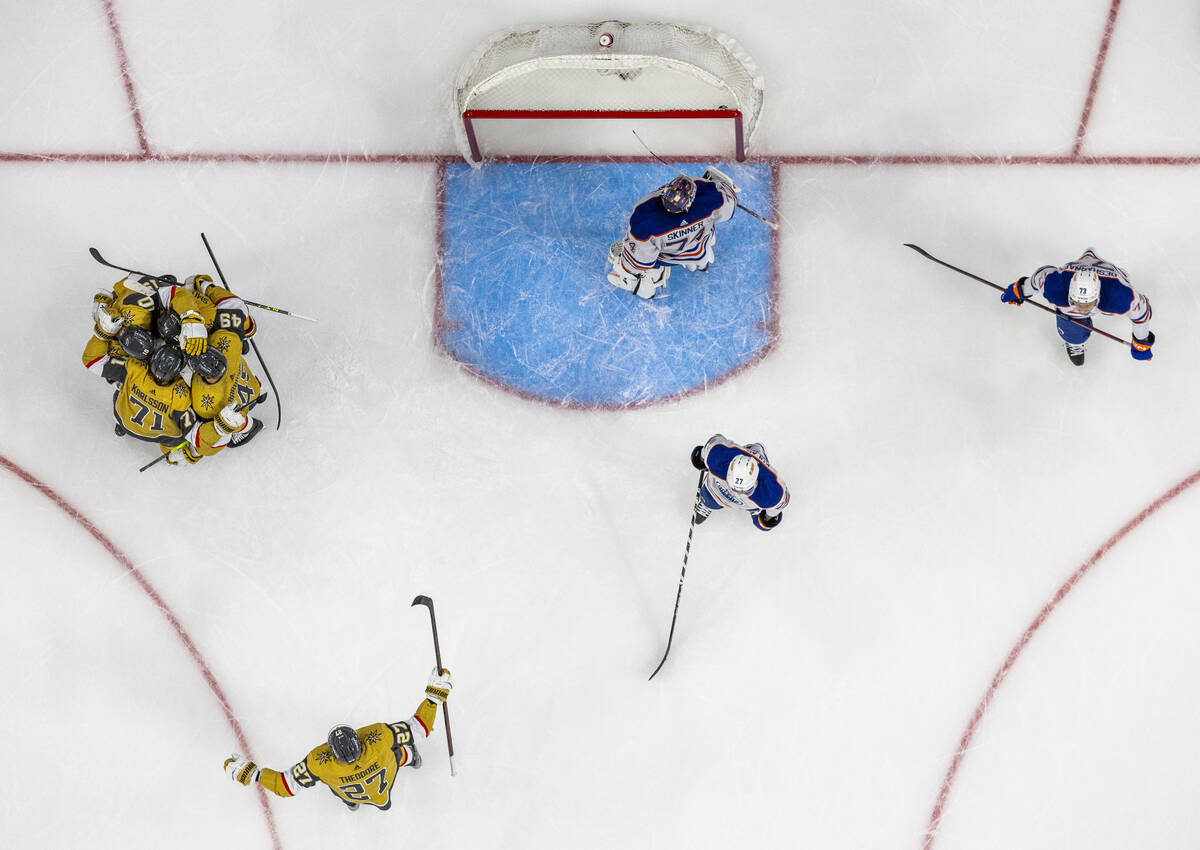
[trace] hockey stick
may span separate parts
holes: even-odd
[[[689,529],[684,555],[683,562],[667,645],[662,659],[650,676],[649,680],[653,679],[665,663],[670,650],[680,602],[691,544],[696,521],[696,512],[693,506],[691,522]],[[697,488],[696,501],[699,502],[705,472],[701,471]]]
[[[1129,347],[1130,342],[1096,327],[1090,326],[1073,318],[1035,301],[1030,296],[1026,300],[1034,306],[1081,327],[1090,330]],[[1002,292],[1007,291],[1007,287],[1001,286],[941,260],[933,256],[915,244],[902,243],[928,259],[987,285]]]
[[[248,339],[250,345],[260,363],[275,396],[277,407],[277,431],[281,425],[281,403],[280,396],[267,367],[253,339]],[[202,231],[201,236],[203,242],[216,270],[224,288],[229,289],[227,282],[204,233]],[[249,304],[252,302],[244,302]]]
[[[440,674],[443,670],[433,603],[431,597],[420,595],[413,600],[410,607],[422,604],[427,607],[430,615],[435,654],[435,660]],[[448,704],[444,700],[442,704],[451,775],[457,775],[454,763],[454,752],[448,710]]]
[[[763,222],[776,231],[779,229],[779,225],[773,221],[769,220],[739,203],[735,206],[751,216]],[[651,150],[635,129],[633,133],[638,140],[651,156],[669,168],[675,168],[668,163]],[[683,172],[676,170],[681,175]]]
[[[164,460],[168,457],[168,453],[163,453],[158,457],[143,466],[139,468],[139,472],[143,472],[154,465]],[[242,405],[237,408],[238,412],[242,412],[258,403],[258,399],[255,399]],[[183,444],[181,444],[175,448],[180,448]]]
[[[95,247],[91,247],[89,251],[92,257],[99,263],[105,266],[132,274],[137,274],[159,280],[158,276],[150,275],[140,271],[119,266],[105,260]],[[244,303],[250,306],[315,323],[319,320],[310,317],[267,305],[243,299]]]

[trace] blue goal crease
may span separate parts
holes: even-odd
[[[771,230],[741,211],[717,227],[716,261],[706,274],[673,267],[667,297],[648,302],[607,283],[609,245],[624,235],[633,205],[672,176],[660,163],[568,162],[529,164],[495,163],[476,170],[458,161],[445,164],[440,346],[474,372],[518,394],[564,405],[603,408],[640,406],[672,398],[706,387],[761,357],[773,342],[774,311]],[[716,163],[741,186],[748,207],[769,210],[773,189],[770,165],[763,163]]]

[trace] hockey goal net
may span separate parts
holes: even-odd
[[[731,37],[706,28],[662,23],[630,23],[611,21],[602,23],[519,27],[492,35],[462,66],[455,84],[456,109],[462,123],[455,122],[459,150],[469,162],[481,162],[481,122],[502,121],[522,128],[508,134],[508,142],[537,143],[536,153],[562,153],[548,149],[550,127],[580,119],[611,119],[611,124],[619,127],[631,121],[673,121],[676,128],[684,118],[689,128],[675,137],[695,140],[700,123],[733,128],[736,158],[742,160],[758,122],[764,95],[763,80],[755,64]],[[499,124],[488,123],[488,151],[504,147]],[[604,135],[593,122],[581,133],[575,124],[574,137],[595,141]],[[625,125],[621,131],[629,142],[636,142]]]

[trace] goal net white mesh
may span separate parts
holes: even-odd
[[[462,66],[455,83],[455,108],[463,123],[455,122],[460,152],[469,161],[478,159],[481,152],[472,127],[475,120],[492,118],[547,119],[644,117],[734,119],[740,130],[736,143],[740,154],[756,129],[763,102],[763,80],[752,59],[728,36],[706,28],[663,23],[636,24],[614,21],[588,24],[521,27],[497,33],[480,46]]]

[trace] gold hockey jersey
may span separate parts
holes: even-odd
[[[137,360],[110,358],[104,374],[121,383],[114,396],[114,415],[118,423],[128,434],[142,440],[173,446],[182,443],[195,421],[195,415],[191,408],[191,393],[186,381],[178,379],[168,386],[159,385],[150,374],[148,365]]]
[[[355,765],[343,764],[334,759],[328,743],[313,748],[304,759],[285,772],[263,768],[258,781],[263,787],[282,797],[294,796],[298,789],[314,787],[320,783],[328,785],[336,796],[349,803],[373,805],[381,809],[389,809],[391,792],[399,769],[411,763],[414,757],[413,736],[428,737],[436,719],[437,706],[425,699],[407,722],[373,724],[356,730],[363,751]]]

